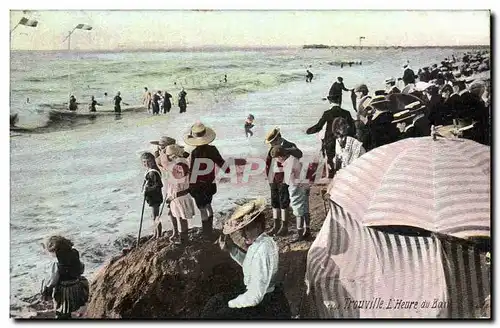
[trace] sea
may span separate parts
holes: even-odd
[[[154,149],[150,142],[164,135],[172,136],[183,146],[183,136],[197,120],[216,130],[217,136],[214,143],[224,158],[265,157],[268,149],[263,139],[270,129],[279,125],[285,138],[297,144],[308,159],[319,155],[320,145],[317,136],[304,134],[306,129],[316,123],[329,104],[323,99],[338,76],[342,76],[347,89],[365,82],[371,92],[384,88],[384,80],[389,77],[402,77],[404,63],[408,62],[415,72],[421,67],[439,63],[445,58],[477,49],[452,48],[372,49],[313,49],[290,48],[278,49],[171,52],[167,51],[139,52],[42,52],[12,51],[10,58],[10,114],[19,114],[18,126],[26,128],[24,133],[11,133],[10,142],[10,306],[23,306],[39,292],[42,279],[47,278],[49,265],[54,260],[40,246],[50,235],[59,234],[72,239],[86,267],[85,275],[90,278],[106,260],[117,254],[137,236],[141,216],[142,196],[140,192],[144,174],[140,159],[141,152]],[[49,111],[66,103],[71,93],[81,105],[79,111],[88,112],[86,105],[93,94],[99,103],[112,108],[112,97],[120,90],[124,102],[133,105],[141,105],[145,86],[154,92],[161,89],[173,95],[173,108],[167,115],[153,116],[146,111],[124,112],[120,116],[108,115],[64,121],[51,121]],[[215,220],[219,222],[240,200],[262,196],[269,198],[269,190],[265,179],[258,179],[249,184],[220,183],[213,202]],[[247,139],[243,127],[247,114],[255,115],[254,135]],[[187,93],[187,113],[179,114],[177,96],[182,87]],[[145,208],[143,235],[153,232],[150,208]],[[342,107],[354,113],[349,92],[344,92]],[[306,68],[315,75],[311,84],[305,82]],[[189,226],[201,226],[200,216],[197,212]],[[170,227],[168,219],[163,217],[164,226]],[[340,66],[343,61],[357,64]]]

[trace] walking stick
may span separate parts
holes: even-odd
[[[143,220],[144,212],[145,205],[146,199],[145,195],[144,195],[142,207],[141,216],[139,231],[137,239],[137,242],[136,247],[140,246],[139,245],[139,242],[141,233]]]
[[[325,189],[321,190],[321,197],[323,201],[323,203],[325,210],[325,215],[328,215],[327,202],[325,198],[326,193],[327,195],[327,191],[328,190]]]
[[[164,199],[161,209],[159,213],[159,217],[161,217],[161,215],[162,215],[165,204],[167,201],[167,195]]]

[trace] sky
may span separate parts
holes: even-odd
[[[90,50],[190,48],[208,46],[239,47],[294,47],[306,44],[349,45],[359,45],[359,37],[364,35],[363,46],[431,46],[486,45],[490,44],[490,12],[485,10],[477,11],[429,11],[419,10],[407,11],[285,10],[240,10],[236,11],[226,10],[204,11],[182,10],[109,10],[31,11],[25,14],[20,10],[10,10],[10,28],[12,29],[22,17],[37,19],[39,23],[36,28],[18,26],[11,36],[11,50],[52,50],[67,49],[67,42],[62,42],[70,29],[80,23],[91,25],[93,29],[89,31],[77,30],[72,34],[71,49]]]

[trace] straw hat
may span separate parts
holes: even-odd
[[[397,123],[408,120],[408,119],[413,118],[417,115],[421,113],[426,107],[424,104],[418,101],[409,104],[405,106],[405,110],[401,111],[397,113],[393,114],[394,119],[391,123]]]
[[[207,127],[201,122],[196,122],[191,128],[190,134],[185,135],[184,138],[185,143],[192,146],[199,146],[209,144],[215,139],[216,135],[215,131],[211,128]]]
[[[363,113],[365,109],[366,108],[368,107],[370,102],[372,98],[372,97],[367,95],[362,98],[361,99],[358,105],[358,114],[359,112]]]
[[[184,153],[184,149],[183,147],[176,144],[172,145],[170,145],[166,147],[165,153],[170,156],[173,155],[180,157],[183,157]]]
[[[390,102],[389,101],[385,96],[382,95],[372,98],[369,104],[371,106],[377,108],[382,107]],[[378,107],[377,106],[378,104]]]
[[[362,91],[368,92],[368,89],[366,85],[365,84],[361,84],[357,86],[356,86],[354,90],[356,92],[364,92]]]
[[[176,143],[176,140],[167,136],[163,136],[158,140],[150,141],[151,144],[162,146],[167,146],[172,145]]]
[[[265,210],[266,206],[266,201],[262,198],[258,198],[260,199],[253,200],[237,208],[231,216],[225,223],[223,229],[223,234],[228,235],[240,230],[252,222]]]
[[[273,141],[278,137],[281,136],[280,130],[279,127],[276,127],[269,131],[265,138],[265,142],[269,144]]]
[[[395,79],[394,77],[390,77],[390,78],[385,79],[385,84],[391,83],[395,83]]]

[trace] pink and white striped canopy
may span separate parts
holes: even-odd
[[[338,204],[355,219],[367,226],[388,225],[403,225],[416,227],[461,238],[476,236],[490,236],[490,147],[465,139],[439,139],[434,141],[431,137],[406,139],[374,149],[357,159],[349,166],[339,171],[330,184],[328,192],[332,201]]]

